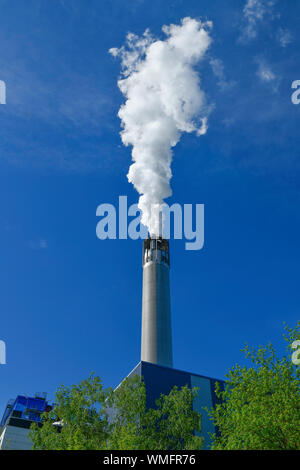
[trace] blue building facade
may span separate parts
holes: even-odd
[[[26,450],[31,448],[32,444],[28,437],[29,429],[33,422],[41,423],[41,415],[45,412],[49,412],[53,407],[46,401],[46,393],[42,394],[37,394],[33,397],[29,397],[22,395],[18,395],[15,399],[9,400],[0,423],[1,430],[0,439],[0,450]]]
[[[193,409],[201,413],[202,417],[202,429],[201,434],[204,438],[204,449],[210,449],[211,441],[210,433],[217,432],[205,409],[214,407],[218,400],[215,393],[216,382],[220,383],[220,388],[224,390],[224,381],[200,375],[142,361],[131,371],[128,377],[136,375],[143,377],[146,390],[146,403],[148,408],[155,407],[155,401],[159,398],[161,394],[168,394],[175,385],[179,388],[187,385],[191,388],[198,387],[198,393],[193,404]]]

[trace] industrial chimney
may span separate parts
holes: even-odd
[[[142,310],[142,330],[141,353],[141,360],[147,362],[164,366],[173,367],[172,341],[170,299],[169,272],[170,265],[169,248],[169,242],[161,237],[151,237],[143,241],[143,287]]]

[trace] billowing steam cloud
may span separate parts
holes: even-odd
[[[195,132],[200,136],[207,132],[207,118],[209,110],[206,104],[204,92],[200,89],[200,79],[193,66],[202,59],[211,42],[209,33],[212,23],[205,23],[188,17],[183,19],[180,25],[163,26],[163,31],[167,36],[165,40],[155,40],[147,29],[141,38],[131,33],[127,37],[126,45],[119,49],[113,48],[109,51],[112,55],[121,57],[123,77],[118,81],[118,86],[126,98],[126,103],[121,106],[118,115],[122,122],[121,136],[124,146],[132,145],[132,158],[134,163],[129,168],[128,179],[140,194],[139,207],[142,212],[142,221],[148,228],[151,235],[159,235],[159,227],[157,210],[166,198],[173,194],[170,187],[172,152],[171,148],[177,144],[183,132]]]

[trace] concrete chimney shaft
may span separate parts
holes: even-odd
[[[141,360],[147,362],[170,367],[173,367],[172,340],[169,277],[170,262],[169,251],[169,241],[160,238],[149,238],[143,241],[143,289],[142,312],[142,330],[141,353]]]

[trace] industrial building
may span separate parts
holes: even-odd
[[[202,417],[201,426],[201,435],[204,439],[204,449],[209,449],[211,441],[210,433],[214,433],[215,429],[204,408],[211,408],[216,404],[217,400],[215,392],[215,387],[217,380],[223,387],[223,382],[219,380],[159,365],[141,361],[129,374],[128,377],[138,375],[142,377],[145,384],[146,394],[146,404],[147,408],[155,408],[155,400],[159,398],[161,394],[168,395],[174,386],[180,388],[187,385],[191,388],[196,387],[198,388],[197,396],[193,404],[193,409],[201,413]]]
[[[146,401],[147,407],[155,407],[155,401],[162,394],[168,394],[174,386],[181,387],[187,385],[191,388],[198,387],[198,393],[193,405],[194,409],[202,414],[202,429],[201,434],[204,438],[204,448],[209,450],[211,441],[210,434],[216,431],[204,408],[212,408],[217,402],[215,391],[216,382],[220,383],[220,388],[224,389],[224,381],[194,373],[178,370],[173,367],[172,333],[171,316],[170,285],[169,277],[170,263],[169,241],[159,237],[154,237],[143,240],[143,279],[142,312],[141,361],[127,376],[140,375],[144,380],[146,392]]]

